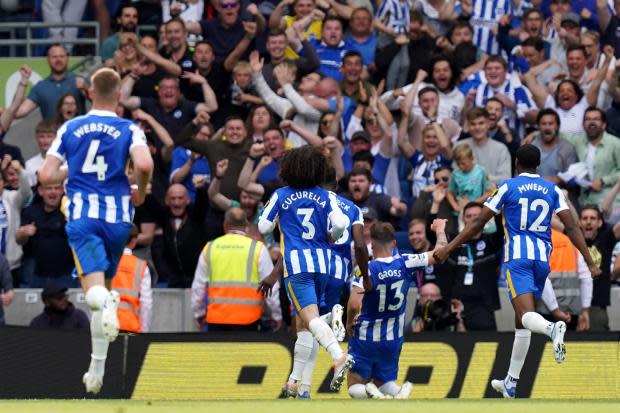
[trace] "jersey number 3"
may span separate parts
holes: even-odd
[[[106,172],[108,168],[108,164],[105,163],[104,155],[97,155],[97,151],[100,144],[100,140],[94,139],[90,143],[87,153],[86,158],[82,167],[81,172],[86,174],[91,173],[96,173],[98,181],[104,181],[105,179]]]
[[[548,215],[550,208],[548,203],[542,199],[535,199],[530,205],[528,198],[520,198],[519,203],[521,206],[520,230],[527,230],[534,232],[543,232],[547,230],[547,226],[541,226],[542,223]],[[534,221],[528,229],[527,227],[528,215],[528,211],[536,212],[540,210],[538,217]]]
[[[313,213],[315,209],[309,208],[300,208],[297,210],[297,214],[303,216],[301,224],[304,228],[305,231],[302,234],[302,238],[308,240],[313,239],[315,235],[316,230],[314,224],[310,221]]]

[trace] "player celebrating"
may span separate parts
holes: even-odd
[[[90,97],[93,103],[92,109],[88,114],[72,119],[61,126],[38,174],[41,185],[59,185],[67,178],[66,187],[68,200],[66,233],[74,255],[76,269],[84,290],[86,302],[92,312],[91,327],[92,350],[90,367],[83,377],[87,392],[98,393],[101,389],[109,343],[117,338],[119,327],[117,313],[119,294],[106,288],[105,282],[114,276],[130,230],[133,213],[130,188],[125,171],[129,157],[133,162],[138,188],[135,198],[135,205],[141,204],[144,200],[153,165],[143,132],[129,120],[118,118],[115,113],[120,95],[120,77],[115,71],[106,68],[96,71],[91,80]],[[68,170],[60,166],[66,161]]]
[[[258,226],[261,233],[272,232],[278,218],[282,238],[281,245],[284,267],[284,280],[286,291],[294,308],[294,314],[300,314],[303,329],[298,330],[298,335],[308,330],[321,346],[325,347],[334,361],[334,376],[330,386],[334,391],[339,389],[349,368],[354,364],[353,358],[343,352],[330,326],[319,317],[319,300],[328,280],[329,258],[329,238],[339,239],[346,228],[346,219],[337,204],[335,194],[319,187],[325,180],[327,161],[319,149],[307,146],[285,152],[280,161],[280,178],[288,185],[275,191],[260,217]],[[328,220],[332,226],[331,234],[327,229]]]
[[[334,243],[330,245],[330,252],[329,278],[324,291],[320,298],[319,313],[324,321],[330,325],[338,341],[342,341],[345,336],[345,327],[342,321],[343,307],[339,304],[343,289],[352,274],[352,241],[356,260],[359,264],[361,273],[367,273],[368,253],[364,240],[363,231],[363,217],[361,209],[346,198],[336,195],[337,204],[344,214],[346,222],[346,227],[342,236]],[[297,392],[297,384],[299,371],[301,371],[301,381],[297,398],[304,399],[309,399],[314,366],[318,353],[318,342],[313,339],[311,334],[306,331],[299,334],[295,347],[295,355],[293,369],[286,387],[288,397]],[[332,189],[336,186],[336,174],[333,167],[327,166],[325,188]],[[297,346],[302,339],[303,349],[298,357]],[[294,369],[299,358],[298,370]],[[304,356],[307,356],[306,361],[302,361]],[[310,343],[314,344],[310,350]]]
[[[398,373],[398,362],[404,339],[406,298],[410,285],[415,279],[414,271],[418,268],[434,264],[435,260],[430,253],[393,255],[393,250],[396,244],[392,224],[380,222],[373,225],[370,231],[373,255],[375,259],[368,264],[369,280],[366,285],[362,285],[362,280],[356,277],[352,284],[348,305],[346,329],[351,339],[349,343],[349,351],[356,361],[348,376],[349,395],[355,399],[372,398],[382,398],[386,395],[397,398],[408,398],[411,391],[411,384],[407,383],[401,387],[395,383]],[[445,246],[447,242],[445,234],[445,220],[435,218],[431,228],[437,235],[437,246]]]
[[[582,232],[575,224],[563,194],[554,184],[543,179],[535,173],[540,163],[540,151],[534,145],[526,144],[517,149],[515,165],[519,176],[502,182],[497,190],[485,203],[479,217],[467,225],[461,233],[445,247],[435,251],[434,256],[440,262],[444,262],[452,251],[481,231],[488,220],[502,211],[505,231],[504,262],[502,268],[508,282],[510,298],[515,312],[516,329],[509,369],[505,380],[492,380],[492,387],[506,398],[514,398],[516,393],[516,385],[529,348],[531,332],[547,335],[553,342],[554,357],[557,363],[561,363],[565,360],[566,350],[563,340],[566,326],[562,320],[551,324],[534,310],[534,299],[541,296],[549,269],[549,258],[551,251],[551,218],[554,211],[564,224],[566,233],[584,258],[593,278],[597,278],[601,271],[594,263],[587,248]]]

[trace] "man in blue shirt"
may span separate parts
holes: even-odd
[[[343,26],[342,22],[338,17],[332,16],[327,16],[323,22],[321,40],[314,39],[309,42],[315,49],[320,61],[319,72],[326,76],[334,79],[339,82],[343,80],[343,76],[340,70],[344,56],[347,51],[354,50],[354,46],[347,41],[343,40]]]
[[[143,131],[131,121],[117,117],[115,113],[120,97],[120,77],[114,70],[106,68],[97,71],[92,77],[92,88],[88,90],[93,102],[93,109],[86,115],[75,118],[67,122],[60,128],[39,172],[40,185],[60,185],[67,179],[66,231],[73,254],[77,272],[85,292],[85,300],[92,312],[91,329],[92,350],[89,370],[83,377],[87,392],[98,393],[102,386],[108,346],[118,336],[119,324],[117,313],[120,297],[118,292],[108,290],[105,286],[105,280],[114,276],[130,230],[133,213],[133,205],[143,204],[153,168],[153,164]],[[138,187],[135,193],[131,193],[125,169],[131,158]],[[66,161],[68,168],[60,168]]]
[[[26,100],[20,105],[15,116],[17,118],[22,118],[28,115],[38,107],[40,109],[43,119],[49,119],[54,117],[58,98],[68,93],[72,94],[78,101],[83,102],[83,97],[82,93],[86,91],[87,84],[85,80],[68,71],[68,57],[66,49],[60,44],[54,44],[48,49],[47,56],[47,60],[51,71],[51,75],[37,83],[31,90]]]

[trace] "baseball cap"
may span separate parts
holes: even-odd
[[[53,282],[51,282],[46,285],[41,294],[42,300],[45,300],[51,298],[59,298],[66,295],[68,288]]]
[[[362,130],[363,131],[359,131],[355,132],[351,138],[351,141],[358,140],[356,139],[361,139],[369,143],[371,143],[371,140],[367,132]]]
[[[562,24],[566,22],[570,22],[575,24],[579,26],[581,20],[580,16],[576,13],[572,12],[568,12],[562,16],[561,23]]]

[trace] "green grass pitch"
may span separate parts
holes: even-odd
[[[524,399],[518,400],[414,400],[406,401],[384,400],[308,401],[283,400],[271,401],[210,401],[206,402],[184,401],[154,401],[150,402],[125,400],[67,400],[59,401],[45,400],[23,401],[0,401],[0,412],[13,413],[86,413],[166,413],[170,412],[189,413],[267,413],[280,412],[303,413],[317,412],[340,413],[388,413],[413,413],[417,412],[432,413],[440,412],[461,413],[566,413],[570,412],[593,413],[620,412],[620,401],[545,401]]]

